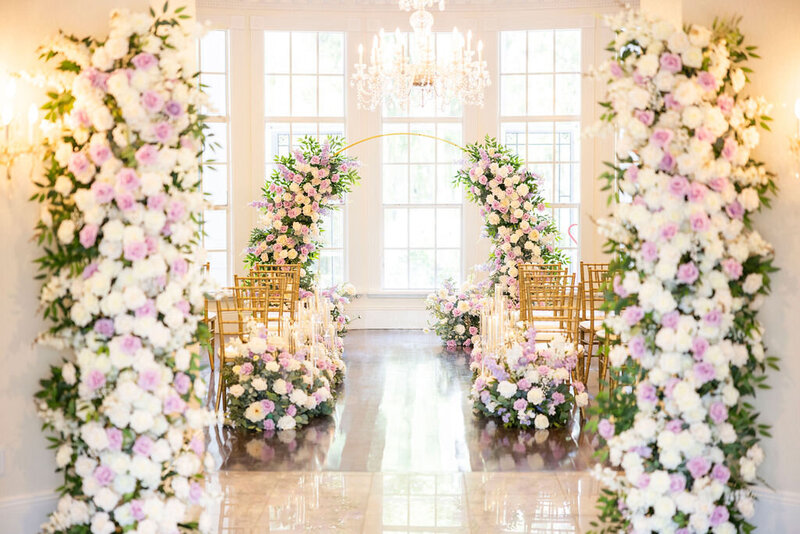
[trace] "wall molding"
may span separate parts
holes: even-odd
[[[0,498],[0,516],[2,520],[0,524],[0,534],[16,534],[38,532],[42,523],[46,522],[48,514],[55,509],[59,496],[55,491],[48,490],[17,495],[13,495]]]

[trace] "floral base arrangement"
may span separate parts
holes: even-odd
[[[120,532],[157,533],[210,532],[210,497],[206,492],[206,472],[215,466],[205,450],[205,428],[216,419],[203,405],[207,387],[201,374],[199,356],[191,349],[207,338],[202,319],[206,283],[201,269],[205,260],[199,233],[204,205],[197,163],[205,136],[201,107],[206,101],[198,86],[193,65],[197,33],[181,7],[169,12],[166,4],[162,12],[136,13],[112,11],[108,38],[77,38],[63,33],[42,49],[42,58],[55,69],[44,109],[51,124],[44,153],[44,175],[36,178],[40,217],[35,232],[43,253],[37,260],[43,284],[39,303],[50,328],[39,340],[69,352],[62,365],[54,366],[36,394],[37,409],[56,452],[56,468],[64,477],[57,508],[41,528],[43,532],[108,534]]]
[[[460,347],[469,348],[479,341],[480,311],[483,306],[483,301],[488,291],[489,281],[475,285],[470,279],[459,288],[450,280],[445,281],[442,288],[435,293],[431,293],[426,300],[426,310],[432,315],[429,324],[429,329],[434,331],[441,339],[449,351]]]
[[[752,398],[765,384],[767,368],[776,367],[776,359],[766,355],[757,312],[769,290],[774,250],[752,227],[752,215],[765,205],[776,188],[771,174],[751,155],[759,140],[759,127],[768,127],[767,104],[742,93],[747,81],[745,61],[754,56],[753,47],[746,46],[735,21],[717,23],[710,29],[692,24],[684,29],[635,11],[626,11],[608,20],[617,35],[609,48],[614,57],[599,69],[609,89],[603,118],[616,129],[619,165],[605,176],[632,200],[615,204],[612,216],[602,224],[608,238],[607,248],[616,258],[610,267],[615,281],[606,296],[606,309],[616,313],[604,323],[613,336],[609,353],[610,375],[617,385],[599,394],[588,429],[597,431],[603,445],[599,455],[609,463],[596,469],[606,488],[599,500],[601,532],[737,533],[753,531],[754,498],[749,488],[757,481],[757,468],[764,458],[759,439],[769,436],[768,427],[759,423]]]
[[[350,317],[346,312],[346,306],[359,297],[355,288],[351,283],[346,283],[320,291],[322,297],[327,299],[331,304],[331,318],[336,326],[337,334],[341,337],[347,334],[349,325],[360,317]]]
[[[232,357],[233,365],[226,365],[222,370],[228,393],[228,418],[234,426],[250,430],[290,430],[307,424],[312,418],[331,414],[334,406],[334,390],[343,380],[346,367],[341,357],[341,344],[315,351],[308,347],[300,347],[293,354],[286,340],[280,337],[269,335],[263,326],[251,321],[248,328],[250,332],[247,344],[237,338],[226,350]]]
[[[529,330],[522,341],[513,343],[503,354],[484,354],[478,345],[473,352],[471,365],[474,375],[471,393],[475,412],[490,418],[497,418],[506,427],[533,427],[540,430],[566,425],[575,407],[585,407],[588,403],[588,395],[582,382],[571,382],[571,375],[578,362],[578,354],[575,345],[567,343],[562,336],[557,336],[547,344],[535,342],[535,330]]]
[[[455,176],[454,183],[465,187],[470,200],[480,205],[481,214],[484,218],[484,230],[491,243],[491,254],[487,265],[491,282],[502,284],[511,299],[518,300],[517,267],[518,263],[567,263],[567,258],[557,247],[560,236],[551,217],[546,210],[545,200],[540,190],[540,179],[523,165],[520,157],[496,140],[488,137],[483,144],[466,145],[467,165]]]

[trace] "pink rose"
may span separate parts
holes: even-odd
[[[682,66],[682,61],[679,55],[670,53],[663,53],[660,58],[660,65],[662,69],[672,74],[676,73],[681,70]]]
[[[90,248],[95,244],[99,229],[97,225],[93,224],[89,224],[84,226],[80,232],[79,236],[79,240],[81,244],[84,248]]]

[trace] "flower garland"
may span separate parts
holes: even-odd
[[[546,214],[545,201],[539,190],[540,179],[523,166],[519,156],[493,138],[486,137],[484,144],[469,144],[464,149],[468,157],[468,164],[457,173],[453,183],[463,185],[467,188],[468,198],[481,206],[481,214],[484,218],[484,229],[491,242],[491,252],[488,264],[491,280],[502,285],[514,301],[518,298],[517,277],[517,264],[522,263],[564,263],[568,261],[566,257],[556,246],[560,236],[550,216]]]
[[[250,336],[246,344],[237,338],[227,350],[232,356],[233,365],[224,367],[223,371],[229,394],[228,402],[230,419],[236,427],[251,430],[290,430],[307,424],[312,417],[332,414],[334,402],[332,390],[343,381],[345,366],[340,357],[339,347],[326,348],[323,355],[312,361],[303,348],[292,354],[283,338],[268,335],[264,327],[252,321],[249,326]]]
[[[745,47],[736,22],[716,24],[711,30],[694,25],[682,30],[638,12],[624,12],[608,20],[617,35],[610,48],[615,57],[599,69],[609,88],[604,119],[616,128],[619,166],[605,176],[633,201],[616,203],[612,217],[604,223],[609,249],[615,254],[613,286],[607,294],[607,308],[616,314],[604,324],[615,335],[609,354],[611,376],[619,385],[599,394],[590,428],[599,432],[610,467],[596,471],[609,490],[600,497],[600,518],[607,531],[699,533],[750,532],[754,505],[750,489],[764,455],[758,439],[769,435],[748,398],[764,385],[766,367],[775,367],[775,358],[766,357],[757,311],[768,292],[773,250],[751,226],[751,218],[775,189],[772,175],[750,156],[768,119],[765,101],[742,95],[746,80],[744,61],[754,56],[752,47]]]
[[[432,320],[429,325],[442,340],[448,350],[454,350],[459,347],[468,348],[479,341],[480,313],[487,290],[488,281],[475,285],[470,279],[458,289],[451,279],[444,281],[443,287],[436,292],[429,295],[426,300],[426,309],[432,315]]]
[[[328,138],[323,144],[311,137],[304,137],[300,143],[300,147],[289,156],[276,156],[277,168],[262,188],[263,198],[250,204],[261,212],[257,226],[252,231],[245,261],[251,267],[257,264],[301,264],[301,288],[311,291],[315,284],[310,266],[317,261],[321,245],[319,221],[328,210],[338,209],[333,200],[342,198],[360,178],[357,172],[358,161],[337,152],[345,145],[341,137]]]
[[[566,343],[563,337],[557,335],[548,344],[536,343],[534,329],[525,333],[525,342],[516,343],[501,355],[484,353],[479,346],[473,351],[471,367],[475,373],[471,393],[475,411],[491,418],[499,418],[506,427],[527,427],[534,426],[537,430],[566,425],[575,406],[582,407],[588,404],[588,396],[582,383],[570,381],[571,373],[577,364],[577,354],[575,345]]]
[[[44,284],[40,296],[41,310],[52,326],[39,340],[78,353],[53,368],[36,395],[38,410],[56,450],[56,466],[65,478],[57,508],[42,527],[44,532],[185,532],[211,529],[206,511],[205,471],[214,465],[205,450],[204,429],[214,418],[202,405],[207,386],[200,374],[199,356],[189,349],[205,336],[201,324],[204,282],[198,224],[204,204],[199,182],[198,157],[204,137],[199,107],[205,102],[193,76],[194,34],[184,22],[183,7],[167,13],[166,5],[161,15],[112,11],[109,36],[104,40],[61,35],[43,49],[42,57],[54,66],[59,88],[48,93],[47,119],[53,123],[44,156],[45,171],[32,198],[42,205],[35,233],[44,253],[37,261]]]

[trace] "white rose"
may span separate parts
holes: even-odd
[[[749,294],[753,294],[757,292],[761,287],[763,283],[763,275],[756,273],[750,273],[746,278],[743,284],[743,290]]]
[[[466,330],[464,325],[462,324],[458,324],[454,329],[455,333],[459,335],[463,335],[465,331]]]
[[[540,430],[545,429],[549,427],[549,421],[546,415],[542,414],[538,414],[534,420],[534,424],[535,428]]]
[[[505,380],[504,380],[499,383],[497,388],[498,392],[502,397],[506,398],[510,398],[517,393],[517,385]]]
[[[296,427],[296,422],[293,416],[285,415],[278,419],[277,428],[280,430],[290,430]]]
[[[747,519],[753,517],[755,511],[753,499],[746,496],[744,496],[739,498],[737,502],[737,507],[740,513]]]
[[[68,385],[74,385],[76,382],[76,370],[73,364],[68,362],[63,365],[62,370],[62,377]]]
[[[264,391],[267,389],[268,385],[265,379],[260,377],[257,377],[252,380],[251,384],[253,388],[257,391]]]
[[[302,406],[306,402],[307,396],[303,390],[295,388],[292,392],[289,397],[291,402],[297,405]]]
[[[544,394],[541,388],[535,387],[529,390],[527,396],[527,401],[534,405],[539,405],[544,399]]]
[[[95,495],[93,499],[99,508],[108,511],[112,510],[116,505],[119,500],[119,496],[115,492],[108,488],[101,488]]]
[[[58,468],[62,468],[68,464],[71,460],[73,450],[71,446],[67,444],[63,444],[58,448],[56,456],[56,464]]]
[[[67,196],[71,192],[73,187],[73,183],[71,179],[66,176],[62,175],[57,178],[54,187],[55,191],[63,196]]]
[[[259,400],[250,404],[246,410],[244,414],[247,419],[253,423],[261,421],[267,416],[264,409]]]
[[[235,384],[229,388],[229,393],[235,397],[238,398],[242,395],[243,395],[245,391],[243,387],[239,384]]]
[[[286,395],[287,391],[288,391],[286,383],[284,379],[277,379],[273,384],[273,390],[276,394],[281,395]]]
[[[74,238],[75,228],[75,223],[71,220],[67,219],[61,223],[57,232],[57,236],[60,242],[64,244],[68,244],[72,242]]]

